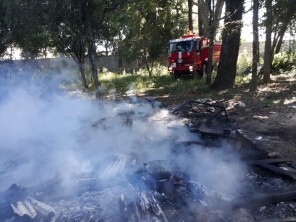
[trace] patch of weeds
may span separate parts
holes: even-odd
[[[296,68],[296,53],[294,52],[287,52],[283,51],[275,55],[274,58],[272,65],[272,71],[274,74],[279,73],[287,72],[288,71],[295,70]]]
[[[104,91],[107,92],[111,90],[115,90],[118,94],[123,94],[127,91],[132,90],[136,93],[140,93],[143,94],[157,92],[158,95],[170,94],[189,93],[197,90],[204,85],[204,80],[200,79],[184,79],[186,78],[175,79],[170,76],[167,71],[167,68],[163,66],[156,66],[153,70],[154,75],[150,78],[148,73],[145,69],[141,69],[133,73],[129,73],[119,74],[108,72],[101,72],[99,76],[99,80]]]
[[[240,53],[238,57],[237,66],[237,74],[240,75],[245,75],[250,73],[252,69],[252,58],[251,54],[246,51]]]

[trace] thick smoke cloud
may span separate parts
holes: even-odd
[[[183,151],[178,153],[172,152],[172,148],[176,148],[178,142],[189,140],[198,140],[197,136],[188,132],[182,121],[171,115],[168,110],[153,106],[150,102],[133,98],[123,101],[111,102],[94,100],[86,96],[72,96],[60,90],[56,91],[49,91],[48,82],[30,81],[23,84],[8,86],[3,91],[0,101],[0,192],[6,189],[12,184],[26,187],[35,185],[56,178],[62,178],[65,190],[74,190],[75,179],[88,175],[98,179],[103,183],[110,184],[110,178],[114,186],[123,181],[126,174],[147,162],[155,160],[167,160],[181,167],[188,172],[191,180],[198,181],[206,187],[216,191],[231,194],[238,191],[238,183],[244,174],[244,168],[236,156],[232,154],[231,149],[208,150],[201,147],[192,147],[190,153],[185,152],[186,148],[178,145],[177,149]],[[110,160],[117,159],[113,165],[108,167]]]

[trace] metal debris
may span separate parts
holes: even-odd
[[[29,218],[34,219],[38,217],[41,221],[41,218],[45,219],[50,220],[55,217],[56,212],[54,208],[50,206],[31,197],[26,197],[25,199],[14,202],[16,203],[11,203],[11,208],[12,206],[13,213],[20,217],[28,216]]]

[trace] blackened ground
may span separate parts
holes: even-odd
[[[272,76],[273,83],[266,85],[259,85],[258,90],[254,93],[249,91],[249,85],[245,84],[239,85],[230,90],[220,91],[213,91],[206,88],[198,89],[194,91],[185,91],[168,94],[157,89],[149,91],[145,96],[152,96],[157,100],[163,103],[164,106],[173,109],[187,101],[191,100],[214,101],[224,104],[230,118],[236,128],[241,129],[252,139],[256,142],[261,149],[269,153],[275,152],[279,153],[282,157],[288,157],[296,160],[296,84],[296,73],[294,72]]]

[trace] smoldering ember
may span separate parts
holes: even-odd
[[[138,98],[133,96],[120,100],[100,101],[82,93],[73,95],[63,92],[51,92],[39,85],[27,85],[2,92],[0,103],[0,136],[1,140],[0,159],[0,221],[227,221],[275,221],[294,215],[296,204],[290,201],[296,198],[295,186],[292,181],[296,175],[293,170],[295,166],[292,161],[280,159],[270,159],[240,130],[233,126],[223,105],[217,102],[200,100],[188,101],[170,111],[152,98]],[[289,221],[296,221],[293,216]]]

